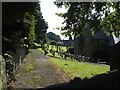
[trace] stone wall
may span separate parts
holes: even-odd
[[[24,48],[20,48],[16,50],[16,61],[20,66],[23,61],[23,59],[26,55],[25,51],[26,53],[26,49]]]
[[[5,88],[7,84],[6,76],[5,63],[5,59],[1,57],[3,56],[0,55],[0,90],[3,88]]]
[[[15,52],[11,50],[7,52],[11,57],[12,55],[12,61],[14,65],[14,71],[18,71],[16,70],[19,69],[19,64],[20,66],[23,61],[23,59],[26,55],[25,51],[26,53],[26,49],[24,48],[18,48],[18,50],[17,48]]]
[[[13,63],[14,67],[14,69],[13,73],[15,74],[16,73],[20,73],[16,71],[18,71],[19,68],[20,70],[19,66],[19,64],[20,66],[23,61],[23,59],[26,55],[26,49],[24,48],[20,48],[15,51],[17,52],[11,51],[9,51],[6,53],[12,57],[11,59]],[[7,82],[6,69],[5,71],[6,67],[5,69],[6,65],[5,61],[6,61],[0,54],[0,90],[3,88],[4,88],[7,86]]]
[[[17,73],[19,72],[17,72],[20,68],[20,66],[23,61],[23,60],[26,55],[26,49],[24,48],[19,48],[18,50],[17,48],[15,55],[14,54],[15,58],[14,56],[15,61],[14,64],[15,62],[15,67],[14,72]]]
[[[90,28],[86,25],[84,29],[83,28],[83,33],[77,38],[74,39],[74,43],[75,55],[83,55],[89,57],[91,57],[92,53],[92,33]]]
[[[74,39],[73,48],[74,46],[74,54],[77,55],[81,55],[81,36],[79,36],[79,37]]]
[[[88,26],[85,26],[84,30],[83,28],[83,36],[84,38],[82,42],[83,44],[84,42],[83,47],[84,45],[83,51],[83,55],[89,57],[91,57],[92,49],[92,41],[91,43],[92,39],[92,34],[91,30]]]

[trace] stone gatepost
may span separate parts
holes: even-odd
[[[25,50],[26,52],[25,48],[20,48],[16,50],[16,58],[17,68],[20,69],[19,64],[20,66],[23,61],[23,59],[26,55]]]

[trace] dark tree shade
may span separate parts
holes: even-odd
[[[2,40],[3,42],[3,48],[7,48],[2,50],[8,50],[8,47],[10,47],[9,49],[13,47],[15,48],[13,49],[15,49],[24,45],[24,44],[28,44],[29,45],[33,43],[33,42],[36,38],[37,35],[37,38],[41,35],[42,29],[47,29],[47,25],[44,23],[46,23],[42,16],[41,9],[40,11],[40,6],[39,2],[3,2],[2,5],[2,16],[3,20],[2,18],[3,30],[2,34],[3,36]]]
[[[35,12],[36,6],[40,5],[39,4],[39,2],[3,2],[2,5],[2,13],[3,23],[8,24],[12,24],[18,20],[21,19],[19,20],[23,19],[24,16],[27,11],[28,13],[33,14]]]

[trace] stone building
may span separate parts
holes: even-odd
[[[75,55],[81,55],[95,59],[99,59],[98,58],[102,60],[103,58],[103,60],[107,60],[108,58],[108,56],[106,52],[105,51],[107,47],[111,47],[115,45],[115,41],[112,33],[111,32],[110,36],[107,36],[102,28],[99,30],[93,35],[89,25],[87,23],[83,30],[83,32],[79,37],[74,39],[74,51]]]
[[[63,46],[69,46],[67,47],[72,46],[73,46],[73,43],[72,36],[69,36],[69,40],[61,40]]]

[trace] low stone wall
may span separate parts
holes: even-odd
[[[7,83],[6,76],[5,64],[5,60],[0,54],[0,90],[3,88],[6,88]]]
[[[12,64],[13,64],[13,71],[12,72],[13,74],[18,73],[20,72],[16,72],[20,69],[19,67],[23,61],[23,59],[26,55],[26,49],[24,48],[20,48],[15,51],[17,52],[11,51],[13,50],[7,51],[6,55],[7,53],[8,57],[5,59],[11,60]],[[6,88],[7,87],[8,77],[6,76],[6,66],[7,62],[6,64],[7,60],[6,60],[0,55],[0,90],[3,88]],[[11,68],[12,68],[12,67],[7,67],[8,69]]]
[[[10,50],[6,53],[12,57],[12,62],[14,66],[14,72],[17,72],[18,70],[19,68],[20,70],[19,66],[19,64],[20,66],[23,61],[23,59],[26,55],[26,49],[24,48],[17,48],[19,49],[15,49],[17,50],[15,51]]]

